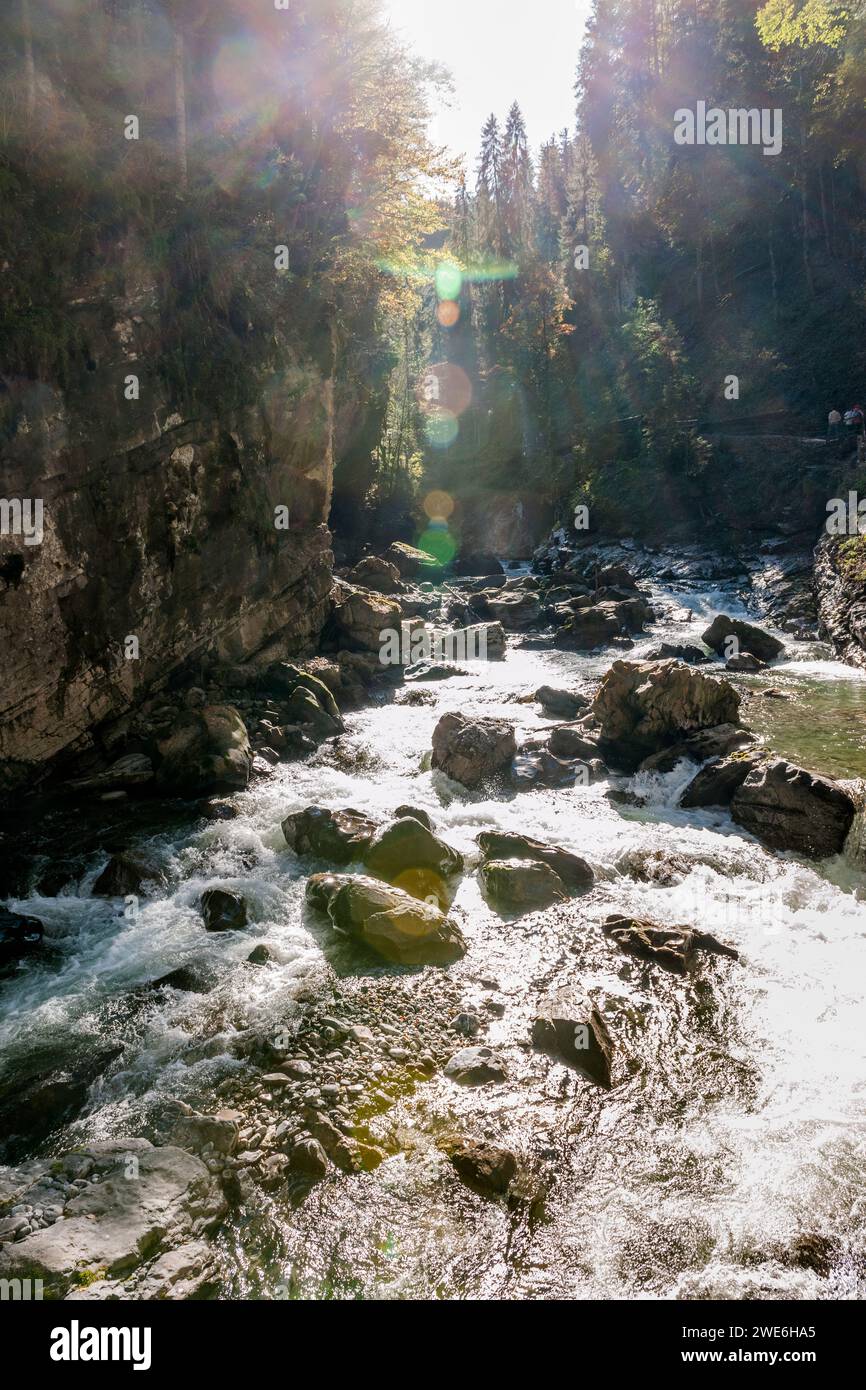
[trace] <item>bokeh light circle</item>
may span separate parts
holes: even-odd
[[[424,499],[422,505],[427,516],[432,520],[446,521],[453,513],[455,506],[454,500],[447,492],[439,490],[432,490]]]
[[[439,408],[429,412],[425,422],[425,433],[428,444],[435,448],[447,448],[456,440],[459,430],[459,425],[457,417],[454,413],[446,409]]]
[[[458,304],[452,300],[442,300],[437,307],[437,319],[441,327],[451,328],[456,325],[460,317],[460,309]]]

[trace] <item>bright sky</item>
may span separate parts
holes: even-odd
[[[468,173],[474,177],[481,128],[492,110],[503,124],[509,107],[516,98],[522,108],[533,151],[552,134],[574,124],[573,83],[585,25],[591,10],[591,0],[384,0],[395,26],[420,56],[442,62],[452,73],[455,89],[450,109],[441,110],[432,123],[431,136],[435,142],[467,156]]]

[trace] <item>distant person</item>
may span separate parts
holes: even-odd
[[[833,409],[829,412],[828,419],[828,440],[834,440],[840,438],[842,419],[842,415],[838,410]]]
[[[846,412],[844,418],[845,425],[848,432],[855,432],[859,433],[863,430],[864,418],[864,413],[862,407],[856,406]]]

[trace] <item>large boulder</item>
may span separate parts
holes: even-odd
[[[510,1151],[487,1142],[466,1138],[445,1139],[442,1145],[458,1175],[470,1188],[486,1195],[502,1196],[506,1194],[518,1171],[517,1157]]]
[[[432,767],[441,771],[470,790],[509,768],[516,751],[514,727],[503,719],[471,718],[456,712],[451,712],[442,716],[433,732],[432,743]]]
[[[794,852],[811,859],[821,859],[841,852],[857,808],[850,795],[831,782],[779,759],[765,766],[753,769],[735,792],[731,802],[732,818],[771,849]]]
[[[346,864],[363,857],[379,827],[377,822],[351,808],[335,811],[316,805],[290,815],[282,822],[282,830],[287,843],[298,855],[311,855],[339,864]]]
[[[542,861],[504,860],[491,860],[483,864],[480,874],[487,895],[494,903],[508,911],[523,913],[535,911],[566,900],[568,896],[564,883],[550,865]]]
[[[385,554],[384,559],[395,566],[402,577],[411,579],[418,578],[433,580],[441,578],[444,572],[442,564],[429,553],[403,542],[393,542]]]
[[[602,1087],[610,1088],[613,1044],[605,1023],[597,1008],[578,991],[566,989],[550,997],[540,1005],[532,1024],[532,1042],[537,1049],[575,1067]]]
[[[616,661],[605,676],[593,702],[593,714],[600,727],[600,745],[625,770],[632,770],[644,759],[697,731],[725,724],[739,725],[740,696],[728,681],[708,678],[699,671],[673,661],[654,663]]]
[[[584,761],[591,761],[598,758],[599,754],[598,744],[581,724],[563,724],[554,729],[551,733],[547,743],[548,750],[559,759],[580,759]]]
[[[547,864],[569,889],[579,890],[592,886],[594,876],[589,864],[577,855],[560,847],[543,843],[517,833],[501,832],[481,832],[476,840],[486,860],[522,859]]]
[[[367,556],[356,565],[349,575],[349,580],[352,584],[370,589],[383,594],[398,594],[401,589],[401,574],[397,566],[385,559],[375,556]]]
[[[603,925],[604,934],[623,951],[674,972],[684,974],[692,967],[696,953],[701,950],[739,960],[739,953],[710,935],[685,927],[662,927],[650,922],[612,914]]]
[[[252,754],[245,725],[238,711],[233,706],[206,706],[200,709],[186,709],[174,721],[168,733],[157,741],[155,779],[160,790],[183,795],[197,795],[246,787],[252,770]]]
[[[95,1281],[127,1281],[145,1266],[154,1270],[156,1258],[211,1230],[227,1212],[228,1205],[218,1180],[199,1157],[173,1146],[155,1147],[142,1138],[90,1144],[57,1160],[41,1160],[27,1166],[30,1188],[21,1192],[22,1201],[43,1202],[51,1192],[45,1185],[55,1172],[88,1179],[79,1193],[65,1202],[55,1222],[3,1247],[0,1257],[0,1277],[5,1278],[41,1278],[51,1296],[58,1297]],[[124,1296],[122,1287],[114,1286],[113,1297]]]
[[[437,908],[412,896],[398,888],[367,877],[352,877],[332,875],[315,875],[308,881],[306,899],[313,908],[326,911],[336,931],[367,946],[386,959],[400,965],[450,964],[466,953],[466,944],[458,927]]]
[[[733,655],[743,653],[750,653],[764,662],[771,662],[783,654],[785,650],[783,643],[752,624],[722,614],[717,616],[709,627],[702,635],[702,641],[712,650],[719,654]],[[739,651],[726,650],[726,644],[731,637],[735,638]]]
[[[135,894],[140,894],[147,883],[161,884],[165,877],[161,866],[146,854],[137,850],[112,852],[108,863],[95,880],[92,891],[95,896],[112,897],[124,897]]]
[[[397,883],[406,871],[425,870],[444,878],[460,872],[463,866],[462,855],[444,842],[413,816],[396,820],[376,834],[364,852],[363,858],[368,869],[376,876]]]
[[[341,584],[338,591],[339,598],[334,610],[334,619],[339,635],[353,649],[377,653],[381,651],[383,643],[382,632],[391,632],[400,634],[402,615],[400,604],[383,596],[366,590],[356,589]]]
[[[0,1068],[0,1152],[13,1157],[23,1150],[32,1152],[32,1147],[60,1125],[75,1118],[86,1103],[90,1086],[122,1053],[123,1045],[95,1033],[85,1034],[75,1033],[49,1041],[30,1044],[25,1051],[8,1050]]]

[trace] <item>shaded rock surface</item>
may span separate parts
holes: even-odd
[[[577,990],[565,989],[550,997],[541,1004],[532,1023],[532,1042],[537,1049],[576,1067],[603,1088],[610,1088],[613,1044],[605,1023],[597,1008]]]
[[[651,663],[616,661],[603,679],[593,703],[593,714],[599,725],[601,747],[624,767],[633,768],[645,758],[697,731],[725,724],[739,725],[740,696],[727,681],[710,678],[698,671],[677,662]]]
[[[454,780],[471,789],[508,768],[516,752],[516,742],[513,726],[500,719],[472,719],[453,711],[442,716],[433,732],[432,767],[443,771]]]
[[[717,616],[702,635],[702,641],[712,650],[719,654],[725,653],[726,644],[731,637],[736,640],[739,650],[736,654],[749,653],[763,662],[773,661],[784,653],[784,644],[780,641],[753,624],[723,614]]]
[[[696,952],[701,951],[739,959],[738,952],[720,942],[712,936],[686,927],[663,927],[649,922],[612,914],[603,925],[604,933],[623,951],[678,973],[686,973],[693,965]]]
[[[816,776],[781,759],[776,759],[768,765],[753,769],[734,793],[731,803],[731,814],[734,820],[772,849],[795,852],[812,859],[820,859],[841,852],[855,815],[855,803],[849,794],[826,779]]]

